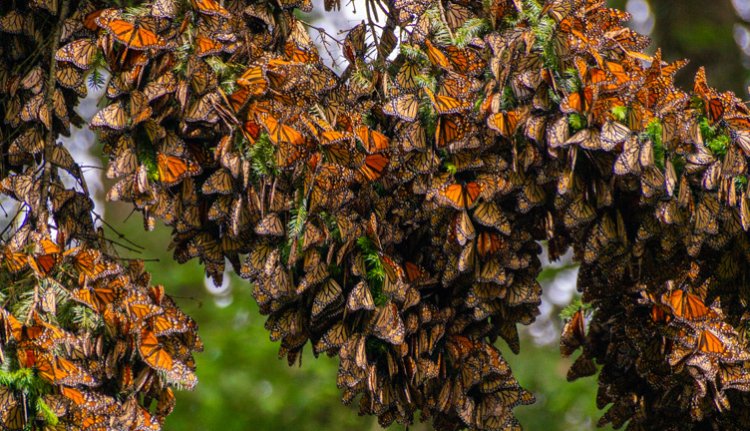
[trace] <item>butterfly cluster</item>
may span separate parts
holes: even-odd
[[[120,179],[109,198],[131,201],[145,213],[149,227],[157,217],[173,227],[176,259],[201,258],[211,276],[220,277],[225,260],[251,281],[272,338],[281,341],[281,353],[293,364],[309,340],[315,352],[340,356],[339,384],[347,402],[359,396],[361,412],[379,415],[382,424],[411,422],[417,409],[438,428],[510,429],[518,426],[509,410],[533,399],[519,387],[493,343],[499,336],[517,351],[516,323],[532,322],[539,302],[537,240],[547,240],[553,257],[572,246],[583,265],[603,272],[585,292],[600,319],[612,320],[604,306],[613,285],[650,279],[646,259],[654,270],[675,262],[679,239],[691,238],[692,259],[709,234],[729,234],[733,228],[694,229],[718,214],[718,199],[700,192],[697,210],[691,207],[695,170],[688,167],[704,138],[720,143],[722,133],[742,143],[737,101],[697,84],[695,100],[672,86],[672,76],[681,64],[665,65],[658,55],[644,68],[640,52],[648,41],[620,25],[627,16],[593,2],[555,1],[542,8],[520,2],[434,4],[422,1],[394,2],[381,37],[370,37],[364,25],[353,28],[343,42],[349,80],[340,79],[324,66],[303,25],[291,12],[297,3],[241,4],[155,2],[149,13],[124,20],[118,10],[95,12],[100,38],[115,37],[105,57],[115,74],[107,89],[111,102],[91,123],[101,130],[112,158],[109,174]],[[608,385],[605,371],[602,391],[613,405],[603,421],[645,423],[661,414],[639,412],[628,389]],[[661,350],[679,345],[712,351],[710,333],[669,329],[675,334]],[[593,374],[593,360],[624,365],[586,348],[570,377]],[[699,154],[699,166],[711,165],[716,189],[722,177],[712,149]],[[403,28],[400,52],[390,61],[396,27]],[[692,407],[709,398],[684,394],[680,405]],[[684,217],[688,233],[674,219],[683,207],[696,212]],[[630,336],[637,342],[630,354],[638,357],[644,337]],[[577,343],[588,346],[579,317]],[[659,256],[648,243],[657,238],[663,250]],[[188,54],[172,49],[188,40]],[[658,284],[644,289],[663,296]]]
[[[574,313],[562,332],[561,351],[566,356],[581,350],[568,375],[570,380],[600,372],[598,404],[607,410],[599,423],[634,429],[744,429],[750,425],[744,406],[750,390],[746,267],[750,221],[746,156],[750,155],[750,111],[736,96],[711,89],[701,69],[691,92],[675,88],[672,77],[684,64],[641,53],[649,41],[623,25],[629,16],[596,0],[402,0],[365,2],[369,20],[344,32],[339,43],[346,69],[338,75],[326,64],[301,13],[312,11],[310,0],[243,1],[191,0],[132,1],[127,8],[101,0],[35,0],[27,6],[0,5],[0,30],[9,42],[0,49],[0,93],[3,118],[0,192],[21,209],[3,237],[4,278],[2,351],[12,372],[29,370],[40,384],[16,383],[0,387],[10,409],[0,417],[1,430],[60,421],[74,429],[157,429],[173,403],[172,386],[194,386],[192,352],[202,349],[195,325],[147,277],[139,263],[121,264],[95,227],[89,195],[77,164],[56,137],[83,123],[73,110],[91,82],[105,86],[105,102],[90,122],[109,160],[106,175],[115,181],[106,197],[134,204],[150,231],[159,220],[173,229],[171,248],[180,263],[197,257],[217,283],[227,266],[250,282],[272,339],[280,342],[280,356],[295,364],[308,343],[316,355],[338,356],[343,402],[358,402],[361,413],[376,415],[382,425],[431,419],[435,429],[519,430],[512,408],[535,401],[514,377],[496,344],[500,338],[514,353],[520,350],[517,325],[533,322],[540,303],[541,242],[554,260],[570,249],[581,266],[578,284],[587,308]],[[340,8],[339,2],[325,1],[326,10]]]
[[[152,286],[141,262],[121,260],[96,223],[92,202],[81,170],[65,146],[57,142],[59,136],[69,136],[71,127],[85,124],[73,109],[88,90],[83,78],[98,50],[85,44],[68,45],[64,42],[85,31],[82,18],[95,9],[90,2],[73,7],[72,2],[35,1],[0,6],[0,113],[4,122],[0,130],[0,202],[4,215],[0,245],[0,430],[158,430],[174,405],[174,388],[193,388],[197,383],[192,352],[202,350],[196,324],[175,305],[161,286]]]

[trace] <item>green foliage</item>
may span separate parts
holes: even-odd
[[[87,78],[89,87],[94,89],[99,90],[103,89],[107,82],[107,79],[104,74],[102,68],[98,67],[93,67]],[[103,64],[104,60],[103,57],[100,56],[98,62]],[[95,59],[95,63],[97,62]]]
[[[422,64],[428,62],[428,58],[425,52],[415,46],[407,44],[400,44],[400,54],[408,59]]]
[[[368,285],[376,305],[383,305],[388,300],[382,292],[382,287],[386,277],[386,272],[381,259],[379,253],[375,248],[375,246],[371,239],[365,236],[357,238],[357,244],[363,254],[363,258],[366,266]]]
[[[575,296],[570,304],[561,310],[559,316],[563,320],[570,320],[573,316],[579,309],[583,309],[586,314],[590,313],[593,309],[591,304],[583,302],[580,296]]]
[[[628,114],[628,107],[626,106],[616,106],[611,109],[611,112],[614,118],[619,122],[623,123],[626,121]]]
[[[713,154],[723,158],[726,154],[730,141],[729,137],[725,135],[720,135],[708,141],[707,146]]]
[[[6,360],[0,371],[0,385],[22,394],[21,399],[26,403],[27,413],[28,417],[34,417],[40,415],[48,425],[56,425],[58,422],[58,418],[44,402],[40,397],[50,391],[49,385],[37,377],[33,369],[29,368],[19,368],[14,371],[8,371],[11,361]],[[0,406],[0,411],[2,411],[2,406]]]
[[[574,132],[582,129],[586,127],[587,123],[586,118],[576,113],[573,113],[568,116],[568,123],[570,127]]]
[[[512,89],[510,86],[505,86],[501,94],[500,108],[504,110],[508,110],[513,108],[517,105],[517,101]]]
[[[447,160],[443,162],[443,165],[446,171],[452,175],[456,175],[458,167],[453,163]]]
[[[327,212],[321,212],[321,217],[333,238],[337,241],[341,241],[341,233],[335,218],[334,216]]]
[[[665,149],[662,141],[663,131],[663,127],[661,123],[657,118],[653,118],[649,123],[646,129],[645,133],[647,137],[653,144],[654,162],[657,167],[662,170],[664,169]]]
[[[307,199],[303,198],[300,203],[296,208],[291,210],[291,217],[288,223],[287,230],[288,237],[290,241],[301,236],[307,217]]]
[[[43,400],[42,398],[37,398],[36,403],[36,411],[41,415],[44,420],[46,424],[54,426],[58,424],[58,418],[50,408]]]
[[[431,7],[424,13],[430,25],[430,29],[434,39],[437,42],[441,45],[448,45],[453,44],[453,38],[449,27],[443,17],[440,9],[436,7]]]
[[[711,125],[706,117],[701,117],[699,124],[700,131],[707,148],[715,155],[722,158],[726,155],[727,150],[730,143],[730,139],[728,135],[722,133],[718,125]]]
[[[428,88],[434,92],[437,87],[437,80],[435,76],[429,75],[419,74],[414,77],[414,80],[419,87]]]
[[[707,117],[702,116],[699,122],[699,126],[701,134],[704,140],[708,141],[708,140],[712,139],[716,136],[717,132],[716,127],[711,125]]]
[[[378,283],[382,284],[386,277],[386,273],[379,255],[371,239],[365,236],[357,238],[357,244],[361,251],[362,251],[364,260],[367,267],[367,277],[368,281],[378,284]]]
[[[475,38],[480,38],[490,30],[490,24],[486,19],[474,18],[466,21],[460,28],[456,30],[453,40],[454,44],[460,47],[464,47]]]
[[[277,175],[278,169],[274,159],[276,148],[271,142],[266,132],[261,134],[253,145],[249,147],[247,152],[249,157],[254,175],[258,177]]]
[[[744,192],[747,188],[748,180],[746,176],[745,175],[741,175],[739,176],[735,176],[733,180],[734,180],[735,187],[737,192],[740,193]]]

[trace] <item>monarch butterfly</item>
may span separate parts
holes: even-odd
[[[474,91],[474,82],[465,76],[454,72],[446,72],[444,77],[438,89],[438,94],[448,96],[457,99],[468,99]]]
[[[55,59],[61,62],[68,62],[73,64],[80,69],[87,70],[89,69],[94,57],[98,53],[98,48],[95,40],[91,39],[85,38],[73,41],[62,47],[56,52]]]
[[[166,185],[170,186],[180,182],[183,178],[200,174],[202,170],[201,166],[197,163],[191,160],[165,154],[159,153],[156,158],[157,166],[157,171],[159,175],[159,181]]]
[[[368,154],[384,151],[388,149],[390,143],[388,137],[381,133],[364,126],[359,126],[356,130],[356,134]]]
[[[114,37],[118,41],[130,49],[136,50],[165,49],[168,47],[167,41],[152,31],[141,27],[139,23],[134,24],[130,22],[117,18],[106,19],[103,15],[95,19],[97,25],[109,31]]]
[[[602,148],[607,151],[611,151],[616,145],[625,141],[629,137],[632,132],[628,127],[616,121],[609,121],[605,122],[601,129],[601,133],[600,137],[602,142]]]
[[[203,57],[213,55],[220,53],[224,50],[224,45],[220,42],[216,40],[206,37],[202,35],[198,35],[195,40],[194,44],[195,50],[195,55],[199,57]]]
[[[467,132],[471,127],[467,120],[460,115],[451,115],[449,116],[440,116],[438,119],[437,126],[435,132],[435,144],[440,148],[451,145],[455,147],[462,147],[461,143],[470,138],[469,134]]]
[[[326,236],[321,229],[320,229],[313,223],[309,222],[305,224],[305,229],[303,239],[303,251],[306,251],[309,247],[320,244],[326,239]]]
[[[427,142],[424,127],[418,122],[414,122],[412,123],[401,123],[397,126],[396,133],[398,137],[398,144],[405,152],[418,151],[423,151],[427,149]]]
[[[351,141],[354,137],[350,134],[337,131],[333,130],[326,130],[321,133],[318,136],[321,145],[325,146],[329,146],[346,142]]]
[[[474,239],[476,235],[476,231],[470,217],[465,210],[457,213],[452,222],[452,230],[456,240],[462,247],[469,241]]]
[[[597,373],[597,368],[595,362],[589,357],[582,353],[573,363],[568,371],[566,378],[569,381],[573,381],[583,377],[591,376]]]
[[[20,118],[23,122],[39,121],[50,131],[52,127],[52,118],[43,93],[40,93],[29,99],[27,103],[23,107],[21,111]]]
[[[40,356],[35,359],[35,367],[42,378],[53,384],[58,384],[70,386],[77,385],[95,386],[97,382],[92,376],[81,367],[62,357],[58,356],[51,358],[44,356]]]
[[[77,301],[82,303],[97,311],[102,311],[106,308],[107,304],[112,304],[119,294],[119,288],[116,286],[108,285],[94,288],[83,287],[77,290],[72,293],[72,298]]]
[[[697,350],[701,352],[713,355],[722,355],[727,352],[727,347],[725,344],[713,331],[706,329],[701,332],[697,345]]]
[[[27,254],[22,252],[17,251],[13,251],[11,247],[8,246],[3,250],[4,262],[6,266],[10,272],[15,273],[20,271],[24,269],[28,265]]]
[[[483,190],[483,186],[479,183],[473,181],[469,182],[446,184],[437,189],[437,193],[438,201],[448,205],[458,210],[471,209],[475,206]]]
[[[450,69],[451,65],[450,61],[446,55],[428,39],[425,39],[426,53],[429,60],[433,65],[445,69]]]
[[[682,289],[677,289],[669,293],[665,293],[662,297],[662,302],[666,303],[671,308],[674,315],[678,317],[690,320],[700,320],[716,315],[710,308],[706,306],[701,298],[691,293],[683,291]]]
[[[476,250],[480,257],[485,258],[491,255],[495,255],[502,250],[506,248],[506,241],[501,236],[494,232],[483,231],[477,236],[476,243]]]
[[[146,328],[142,328],[140,335],[140,338],[138,344],[138,350],[143,360],[151,367],[158,370],[168,372],[173,370],[174,362],[172,358],[161,345],[155,334]]]
[[[151,16],[159,18],[165,18],[170,19],[174,18],[177,14],[177,5],[174,0],[154,0],[151,6]]]
[[[487,64],[485,60],[474,50],[467,48],[460,48],[454,45],[447,45],[444,49],[448,59],[452,65],[454,70],[460,73],[475,76],[480,74],[484,71]]]
[[[266,129],[268,133],[270,141],[275,145],[293,145],[297,146],[305,144],[305,139],[303,135],[295,129],[285,124],[281,123],[271,115],[267,114],[262,114],[257,117],[260,122]]]
[[[446,8],[445,13],[445,18],[448,25],[451,29],[455,30],[463,26],[468,20],[476,17],[467,7],[459,5],[460,4],[449,3]],[[500,3],[498,2],[492,2],[495,3]]]
[[[212,16],[218,16],[227,19],[231,18],[231,14],[215,0],[191,0],[192,5],[196,9],[201,13]]]
[[[417,96],[413,94],[406,94],[392,99],[382,106],[383,111],[386,115],[395,116],[404,121],[411,122],[415,120],[419,109],[419,100]]]
[[[60,86],[73,90],[79,97],[85,97],[87,93],[87,87],[84,81],[84,76],[82,72],[74,66],[70,64],[61,64],[56,68],[55,75]]]
[[[525,107],[510,111],[501,112],[494,114],[487,119],[487,123],[490,128],[500,133],[504,137],[509,138],[513,136],[521,125],[525,122],[528,117],[529,109],[527,106]],[[567,120],[565,125],[567,128]]]
[[[190,87],[196,94],[201,95],[205,94],[218,86],[217,76],[212,71],[205,61],[195,56],[190,56],[188,60],[188,72]],[[188,91],[186,87],[184,91]]]
[[[366,43],[366,26],[364,22],[361,23],[349,30],[344,40],[343,49],[343,53],[347,60],[352,64],[356,64],[357,59],[364,57],[367,48]]]
[[[571,319],[564,325],[560,340],[560,348],[561,354],[565,357],[569,356],[582,345],[585,343],[585,337],[584,316],[583,309],[579,308],[573,315]]]
[[[268,81],[265,75],[263,67],[258,66],[254,66],[245,71],[237,80],[238,85],[247,89],[252,96],[259,96],[264,94],[268,88]]]
[[[311,0],[279,0],[279,4],[282,8],[287,9],[297,8],[303,12],[310,12],[313,6]]]
[[[511,226],[509,221],[497,204],[493,202],[482,202],[477,205],[472,214],[472,217],[480,224],[487,227],[493,227],[505,235],[511,235]]]
[[[406,276],[406,280],[410,283],[414,284],[419,285],[423,284],[427,282],[429,278],[429,273],[422,267],[411,261],[407,261],[404,265],[404,271]]]
[[[465,101],[462,102],[450,96],[436,95],[428,88],[424,89],[430,99],[438,115],[453,114],[470,109],[470,105]]]
[[[311,309],[311,317],[314,319],[326,311],[336,307],[342,303],[344,299],[342,295],[342,288],[334,279],[329,278],[316,292],[313,298],[313,303]]]
[[[143,93],[148,101],[150,102],[167,94],[174,93],[177,88],[177,78],[173,71],[168,71],[155,79],[148,82],[144,88]]]
[[[211,124],[218,122],[219,116],[217,109],[220,96],[217,93],[213,92],[205,95],[192,102],[184,116],[185,122],[203,122]]]
[[[284,227],[278,214],[273,212],[266,215],[255,227],[255,231],[258,235],[269,236],[283,236],[285,232]]]
[[[343,322],[342,320],[336,323],[327,331],[323,335],[314,345],[314,350],[319,353],[322,352],[334,352],[338,353],[338,349],[349,339],[349,332]]]
[[[8,13],[0,18],[0,30],[10,34],[22,34],[26,28],[26,21],[29,20],[33,21],[33,18],[29,16],[19,13],[16,9],[11,9]]]
[[[541,12],[542,15],[547,14],[557,22],[558,24],[572,12],[580,4],[580,0],[553,0],[545,5]]]
[[[14,392],[14,391],[9,388],[4,386],[0,386],[0,402],[4,407],[0,417],[0,424],[2,424],[5,429],[12,430],[20,430],[25,428],[27,424],[26,407],[21,401],[20,403]]]
[[[205,194],[213,194],[217,193],[222,194],[231,194],[234,190],[233,179],[231,173],[225,169],[217,169],[203,184],[201,190]]]
[[[389,158],[381,154],[372,154],[365,157],[363,165],[359,167],[359,172],[369,181],[374,181],[381,177],[389,162]]]
[[[18,146],[22,151],[34,154],[38,154],[42,152],[44,148],[42,132],[38,128],[34,127],[28,128],[21,134],[13,140],[13,144]]]
[[[39,242],[37,246],[39,252],[28,256],[28,262],[32,269],[40,276],[45,277],[49,275],[61,260],[61,248],[51,240],[43,237]]]
[[[128,125],[128,116],[125,108],[123,102],[116,102],[98,111],[92,119],[90,123],[90,128],[107,128],[119,131],[125,129]]]
[[[308,42],[304,44],[308,47],[304,47],[290,39],[285,45],[285,53],[288,59],[289,58],[294,62],[313,64],[319,62],[320,58],[318,52],[314,47],[310,47]],[[247,15],[247,8],[245,12]]]
[[[150,324],[156,336],[164,336],[176,333],[185,333],[191,329],[191,321],[176,308],[167,308],[163,314],[154,316],[149,319]]]
[[[418,62],[406,61],[399,69],[396,75],[396,79],[395,80],[396,86],[399,90],[408,92],[418,88],[418,78],[421,72],[421,67]]]
[[[405,338],[405,326],[399,314],[397,305],[393,302],[389,301],[384,305],[379,307],[372,321],[371,328],[373,335],[393,345],[399,345],[403,343]]]
[[[38,94],[42,90],[44,81],[43,81],[45,74],[41,67],[37,66],[29,71],[22,79],[21,84],[21,88],[29,90],[34,94]]]
[[[624,175],[632,173],[636,174],[641,172],[641,159],[643,158],[648,159],[648,156],[642,158],[642,146],[638,139],[635,135],[631,135],[625,142],[623,146],[622,153],[620,153],[615,161],[613,169],[615,174],[620,175]]]
[[[140,322],[163,312],[162,308],[156,306],[147,296],[140,292],[131,292],[123,299],[123,307],[127,312],[128,316],[135,322]]]

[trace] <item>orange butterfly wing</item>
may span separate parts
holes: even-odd
[[[360,168],[360,172],[370,181],[374,181],[381,177],[384,171],[387,166],[389,161],[388,157],[384,156],[381,154],[373,154],[365,157],[364,164]]]
[[[475,182],[471,182],[464,184],[451,184],[439,191],[440,196],[452,206],[457,209],[464,209],[473,207],[480,195],[483,189],[479,183]]]
[[[219,42],[209,38],[202,36],[198,36],[195,41],[195,54],[200,57],[211,55],[219,53],[223,50],[224,46]]]
[[[155,334],[147,329],[143,329],[141,333],[141,339],[138,348],[140,354],[144,361],[153,368],[162,371],[172,371],[173,367],[173,358],[161,347]]]
[[[365,126],[361,126],[356,129],[357,136],[364,146],[366,152],[371,153],[387,150],[389,146],[389,140],[386,136],[379,132],[372,130]]]
[[[112,19],[104,25],[116,39],[130,48],[136,50],[159,49],[166,47],[166,41],[154,32],[143,28],[140,28],[136,25],[127,21],[119,19]]]
[[[708,330],[701,331],[701,334],[698,343],[698,350],[706,353],[717,354],[723,354],[726,350],[726,346],[712,331]]]
[[[186,177],[196,175],[202,171],[199,164],[189,161],[187,161],[177,157],[159,153],[157,156],[157,168],[159,175],[159,180],[163,183],[170,185],[174,184]]]
[[[668,304],[672,307],[675,316],[687,319],[694,320],[704,318],[709,315],[711,311],[698,296],[681,290],[680,288],[670,293],[668,300]]]
[[[216,15],[228,19],[232,17],[229,12],[217,2],[214,0],[192,0],[193,7],[197,9],[202,13],[208,15]]]

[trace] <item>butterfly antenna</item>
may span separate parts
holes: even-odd
[[[136,248],[143,250],[146,248],[130,240],[122,233],[116,229],[95,211],[92,211],[97,221],[99,221],[105,226],[115,233],[118,237],[118,239],[123,239],[129,244]]]

